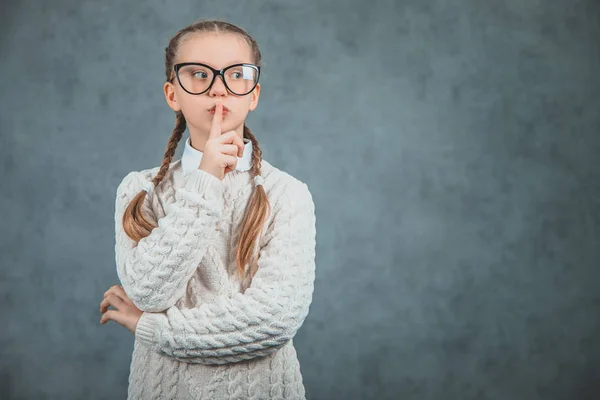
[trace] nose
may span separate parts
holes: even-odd
[[[227,94],[227,89],[224,83],[223,78],[222,76],[218,75],[217,75],[210,90],[209,91],[209,95],[212,96],[222,96]]]

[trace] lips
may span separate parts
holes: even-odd
[[[216,105],[208,109],[209,112],[214,113],[216,110]],[[229,109],[225,106],[223,104],[223,112],[229,112]]]

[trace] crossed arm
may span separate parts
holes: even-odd
[[[291,186],[273,208],[273,220],[267,233],[270,240],[259,251],[258,269],[245,293],[235,293],[232,297],[222,296],[213,301],[188,309],[179,309],[171,304],[166,310],[158,312],[144,312],[138,322],[135,334],[137,340],[160,354],[168,355],[184,362],[206,364],[221,364],[245,360],[266,355],[276,351],[292,339],[303,323],[308,313],[314,291],[316,222],[313,200],[307,186],[302,183]]]
[[[125,209],[135,195],[141,191],[143,186],[149,179],[140,172],[131,172],[122,181],[117,190],[115,206],[115,253],[118,277],[124,290],[132,301],[141,311],[158,312],[170,309],[185,293],[187,284],[216,234],[215,224],[222,217],[223,199],[223,183],[216,177],[200,169],[184,173],[185,184],[175,192],[175,202],[168,204],[165,217],[158,220],[158,226],[137,243],[125,233],[122,220]]]

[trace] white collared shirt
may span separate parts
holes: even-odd
[[[203,152],[193,148],[190,144],[190,138],[188,137],[185,142],[185,147],[181,158],[181,162],[183,171],[189,171],[199,167]],[[251,166],[252,152],[252,140],[243,137],[244,144],[244,150],[242,158],[238,157],[238,161],[235,170],[244,171],[250,170]]]

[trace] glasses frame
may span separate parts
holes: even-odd
[[[221,76],[221,78],[227,90],[234,95],[239,96],[244,96],[252,92],[256,87],[259,81],[261,69],[261,67],[253,64],[247,63],[243,63],[233,64],[222,69],[218,70],[206,64],[195,62],[181,62],[183,63],[178,63],[173,66],[174,71],[178,81],[183,90],[192,95],[200,95],[209,91],[212,87],[214,83],[217,76]],[[185,88],[180,79],[179,74],[179,70],[183,67],[188,65],[196,65],[208,68],[210,70],[213,72],[213,76],[212,80],[207,89],[201,92],[197,93],[191,92]],[[239,94],[231,90],[227,84],[225,78],[225,72],[231,68],[240,66],[245,66],[253,68],[257,71],[256,81],[252,89],[245,93]]]

